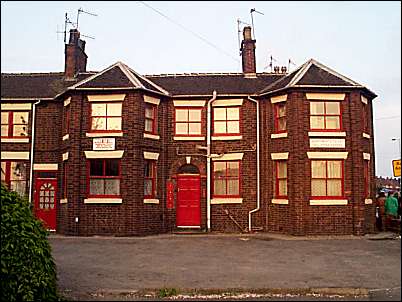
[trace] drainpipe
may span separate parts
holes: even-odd
[[[249,96],[248,95],[248,99],[256,103],[256,113],[257,131],[256,129],[257,145],[256,149],[257,155],[257,207],[249,212],[249,232],[251,232],[252,228],[252,213],[256,212],[260,210],[260,132],[259,111],[259,103],[257,100],[253,99]]]
[[[207,106],[207,230],[209,233],[211,226],[211,173],[211,103],[216,100],[217,94],[217,93],[214,89],[212,98],[208,101]]]
[[[39,100],[33,104],[32,113],[32,122],[31,141],[30,160],[30,168],[29,187],[29,203],[31,206],[32,202],[32,194],[33,190],[32,186],[33,180],[33,167],[34,155],[35,127],[35,119],[36,105],[37,105],[42,101],[40,100]]]

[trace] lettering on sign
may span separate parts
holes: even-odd
[[[115,138],[94,138],[93,141],[93,150],[115,150]]]
[[[392,161],[393,167],[393,171],[394,177],[401,177],[401,160],[394,160]]]
[[[345,139],[310,139],[310,148],[345,148]]]

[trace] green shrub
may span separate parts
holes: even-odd
[[[19,196],[14,192],[9,192],[3,184],[1,186],[1,284],[0,289],[1,301],[54,301],[58,300],[56,267],[51,254],[51,247],[47,240],[48,231],[44,229],[41,222],[34,217],[27,201]]]

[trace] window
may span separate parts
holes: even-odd
[[[63,165],[63,169],[64,169],[63,173],[63,177],[62,194],[62,198],[66,199],[67,197],[67,180],[68,170],[68,166],[66,162],[64,162]]]
[[[364,160],[364,184],[365,192],[364,190],[365,198],[369,198],[371,193],[370,186],[371,185],[370,178],[370,165],[369,167],[370,161],[366,160]]]
[[[287,165],[286,161],[276,161],[276,171],[275,192],[275,196],[280,198],[287,197]]]
[[[213,127],[214,131],[214,135],[227,135],[240,134],[240,107],[215,107],[213,111],[213,116],[214,122]]]
[[[27,164],[23,162],[19,162],[1,161],[1,181],[6,184],[6,185],[10,190],[15,191],[20,195],[23,196],[27,194]]]
[[[286,132],[287,128],[286,121],[286,103],[282,102],[280,103],[278,103],[274,104],[274,119],[275,133],[281,133]]]
[[[339,160],[312,160],[311,163],[311,193],[313,197],[338,197],[338,198],[343,196],[343,161]]]
[[[70,105],[68,105],[64,107],[64,112],[63,129],[63,134],[69,134],[70,122],[70,111],[71,113]]]
[[[213,164],[213,197],[240,197],[240,161],[215,161]]]
[[[114,197],[120,195],[120,180],[121,176],[120,165],[120,160],[114,159],[97,159],[89,161],[89,197]]]
[[[156,161],[152,160],[145,160],[144,167],[144,197],[147,198],[155,198],[156,196]]]
[[[364,132],[368,134],[369,132],[369,117],[370,117],[368,108],[369,109],[367,104],[363,104],[362,116],[363,126],[363,132]]]
[[[334,131],[341,130],[341,107],[340,102],[330,101],[332,102],[310,102],[310,130],[321,130]]]
[[[157,107],[158,106],[147,103],[145,105],[145,132],[148,133],[153,134],[157,134]]]
[[[201,115],[202,109],[184,109],[180,108],[175,110],[175,135],[184,136],[201,136]]]
[[[96,132],[120,132],[122,128],[122,102],[111,102],[109,103],[91,103],[91,131]]]
[[[1,137],[15,138],[16,137],[28,137],[28,122],[29,112],[15,111],[1,111]]]

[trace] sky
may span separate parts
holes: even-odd
[[[64,70],[64,49],[63,32],[66,12],[70,21],[76,23],[78,8],[98,16],[83,13],[79,14],[78,27],[86,44],[88,59],[87,70],[100,71],[118,61],[123,62],[141,74],[181,73],[190,72],[241,72],[238,39],[238,19],[245,23],[251,24],[250,10],[253,8],[262,14],[254,13],[253,18],[256,46],[257,72],[270,72],[268,65],[272,55],[275,65],[288,66],[289,59],[296,64],[290,64],[290,72],[312,58],[374,91],[378,96],[373,103],[376,176],[393,177],[392,160],[400,158],[401,118],[401,1],[337,2],[316,1],[311,2],[231,1],[207,1],[148,1],[114,2],[78,1],[74,2],[54,1],[35,2],[1,1],[1,72],[59,72]]]

